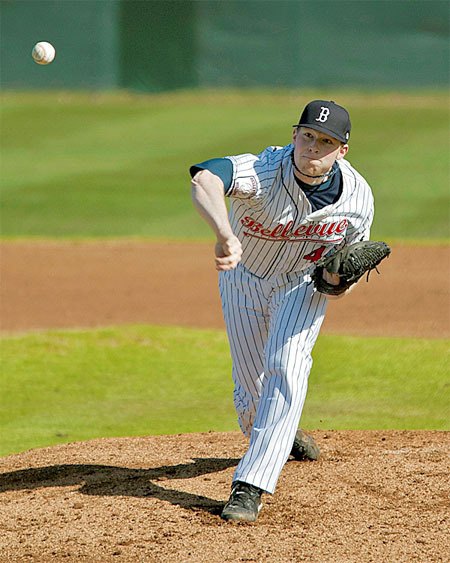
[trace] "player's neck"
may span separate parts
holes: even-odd
[[[332,167],[327,173],[319,176],[311,176],[304,174],[296,167],[294,162],[294,170],[293,172],[296,179],[303,185],[312,187],[317,187],[328,182],[334,175],[335,172]]]
[[[311,186],[311,187],[320,185],[324,183],[329,179],[330,175],[330,170],[327,174],[315,177],[312,177],[304,174],[299,171],[294,170],[294,176],[304,184]]]

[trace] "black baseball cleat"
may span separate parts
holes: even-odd
[[[320,450],[313,437],[307,434],[303,431],[299,429],[296,434],[290,456],[291,455],[298,461],[313,461],[317,460],[320,456]]]
[[[229,500],[225,505],[221,514],[221,518],[228,521],[240,521],[255,522],[262,507],[261,497],[263,490],[250,484],[243,482],[237,481],[232,484],[232,488]]]

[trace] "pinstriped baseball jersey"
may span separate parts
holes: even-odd
[[[232,232],[241,241],[242,259],[232,268],[219,271],[219,287],[232,360],[232,375],[234,383],[234,402],[242,432],[249,440],[249,445],[234,473],[233,480],[249,484],[269,493],[274,492],[283,467],[290,456],[301,417],[313,361],[312,352],[325,316],[329,297],[316,290],[311,274],[318,260],[341,247],[369,238],[374,211],[372,191],[366,181],[345,159],[351,127],[350,118],[346,109],[332,101],[314,100],[305,106],[292,135],[293,143],[282,147],[270,146],[258,154],[243,154],[212,159],[190,166],[191,177],[205,169],[222,180],[226,195],[230,200],[229,218]],[[213,227],[221,243],[221,227],[224,223],[222,202],[217,204],[217,181],[207,174],[199,176],[199,184],[193,183],[194,200],[200,212]],[[239,508],[238,499],[233,499],[224,509],[223,518],[247,519]]]
[[[291,157],[293,145],[284,147],[268,147],[258,155],[246,154],[228,157],[233,165],[233,176],[231,184],[225,195],[231,198],[230,222],[234,233],[241,241],[243,248],[242,265],[258,277],[265,278],[287,274],[299,274],[306,271],[323,255],[327,254],[332,248],[369,238],[370,228],[373,217],[373,198],[370,187],[362,176],[345,160],[337,160],[342,176],[342,192],[337,202],[314,211],[310,202],[294,177]]]

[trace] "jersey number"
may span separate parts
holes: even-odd
[[[319,260],[322,256],[326,248],[325,246],[321,246],[310,253],[304,256],[304,260],[308,260],[312,262],[315,262]]]

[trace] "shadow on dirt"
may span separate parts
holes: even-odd
[[[188,479],[221,471],[237,465],[239,459],[211,458],[193,458],[193,462],[179,465],[145,469],[140,469],[103,465],[77,464],[66,464],[33,468],[5,473],[0,475],[0,492],[34,489],[45,487],[59,487],[79,485],[79,492],[87,495],[110,496],[154,497],[180,507],[193,510],[202,510],[211,514],[219,514],[224,504],[210,498],[160,486],[158,482],[165,483],[172,479]]]

